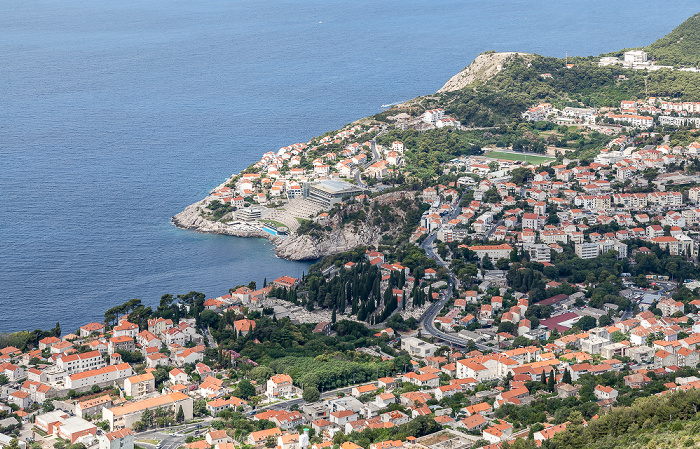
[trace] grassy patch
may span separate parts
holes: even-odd
[[[287,227],[286,225],[280,222],[273,220],[259,220],[260,222],[270,224],[276,227],[276,228],[283,227]]]
[[[137,440],[137,442],[145,443],[149,444],[156,445],[158,444],[159,440],[151,439],[139,439],[141,440]]]
[[[528,163],[537,165],[546,162],[550,161],[554,159],[553,157],[545,156],[537,156],[529,154],[521,153],[508,153],[495,151],[491,151],[485,154],[485,156],[493,158],[500,159],[519,161],[525,161]]]

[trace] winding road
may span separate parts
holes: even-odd
[[[422,315],[420,319],[420,324],[423,330],[436,338],[444,341],[456,346],[466,347],[471,340],[461,337],[456,334],[449,334],[439,330],[434,325],[434,320],[439,313],[452,296],[457,281],[448,264],[439,255],[434,252],[433,243],[436,238],[436,231],[427,236],[420,246],[425,251],[427,256],[435,260],[439,266],[446,268],[449,274],[449,280],[446,292],[440,297],[439,301],[431,305]],[[457,206],[450,213],[448,217],[448,221],[456,217],[460,213]],[[474,343],[479,350],[490,350],[494,349],[479,343]],[[457,202],[459,205],[466,193],[466,189]],[[492,228],[491,233],[500,223]]]

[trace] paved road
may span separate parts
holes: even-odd
[[[288,409],[294,405],[300,406],[306,403],[302,398],[298,398],[280,402],[255,409],[251,414],[257,414],[269,409]],[[364,385],[373,384],[377,385],[376,380],[371,382],[365,382],[345,387],[324,392],[321,392],[320,399],[327,399],[335,397],[341,392],[347,395],[351,393],[353,387],[359,385]]]
[[[367,162],[356,168],[354,173],[354,177],[357,184],[360,188],[364,189],[368,189],[368,186],[362,181],[361,176],[361,172],[368,167],[377,160],[381,158],[380,157],[376,144],[376,138],[388,131],[384,126],[377,134],[374,138],[370,140],[370,148],[372,152],[372,158]]]
[[[488,239],[493,232],[495,232],[496,229],[504,223],[504,220],[500,219],[484,236],[484,241],[488,240]]]
[[[434,320],[439,313],[452,296],[455,284],[457,280],[449,268],[449,264],[443,261],[432,249],[432,244],[436,237],[436,233],[432,233],[422,242],[421,247],[428,256],[434,259],[440,265],[447,269],[450,277],[447,290],[441,298],[424,312],[420,319],[421,326],[426,332],[435,337],[456,346],[466,347],[470,340],[459,336],[456,334],[448,334],[437,329],[434,325]],[[492,348],[480,343],[474,343],[479,350],[491,350]],[[456,217],[460,211],[456,208],[450,214],[449,219]],[[457,204],[460,204],[466,191],[465,189]],[[502,223],[499,221],[498,227]]]
[[[173,428],[165,429],[154,429],[141,432],[135,434],[135,441],[142,440],[161,440],[158,446],[150,443],[140,442],[138,444],[148,449],[159,447],[159,449],[176,449],[185,445],[185,440],[187,436],[195,436],[194,432],[186,435],[185,432],[199,428],[203,431],[208,428],[210,421],[214,418],[210,417],[206,417],[202,422],[195,424],[190,424]]]

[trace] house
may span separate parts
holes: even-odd
[[[178,384],[184,384],[188,382],[188,377],[186,373],[182,370],[177,367],[169,372],[169,378],[171,385]]]
[[[317,324],[312,332],[313,333],[322,333],[327,336],[328,336],[332,333],[331,324],[332,323],[323,321]]]
[[[212,401],[207,402],[207,409],[212,416],[217,416],[220,412],[231,408],[235,409],[239,407],[246,407],[248,402],[236,397],[232,397],[228,399],[219,398]]]
[[[230,442],[232,441],[227,434],[225,430],[212,430],[205,435],[205,441],[211,445],[217,445]]]
[[[264,445],[269,437],[275,439],[283,434],[277,426],[275,428],[252,432],[249,435],[245,443],[255,446],[260,446]]]
[[[277,437],[277,447],[280,449],[300,449],[300,435],[297,433],[290,433]]]
[[[377,384],[379,389],[380,388],[386,388],[384,389],[389,390],[395,388],[396,388],[397,384],[395,380],[391,377],[382,377],[384,378],[379,378]]]
[[[366,384],[368,385],[357,386],[352,388],[351,393],[351,395],[358,398],[366,394],[370,394],[375,392],[378,390],[377,389],[376,385],[372,384]]]
[[[85,418],[98,415],[102,412],[102,408],[110,408],[112,405],[112,398],[108,395],[105,395],[92,398],[82,402],[78,402],[75,407],[75,414],[81,418]]]
[[[277,398],[282,397],[290,397],[294,389],[292,379],[289,375],[285,374],[279,374],[271,377],[267,382],[267,387],[266,394],[269,399]]]
[[[124,320],[117,326],[112,329],[112,337],[120,337],[124,336],[134,338],[136,337],[139,331],[138,325],[129,322]]]
[[[374,403],[376,404],[381,408],[385,408],[392,404],[397,402],[396,397],[391,393],[382,393],[375,396]]]
[[[14,404],[23,409],[27,408],[31,405],[32,401],[30,393],[18,390],[13,392],[8,395],[7,399],[9,403]]]
[[[297,286],[300,281],[289,276],[283,276],[278,278],[271,282],[271,285],[277,288],[283,288],[288,289],[293,288]]]
[[[97,384],[101,386],[105,386],[126,378],[132,376],[133,372],[131,366],[127,363],[119,363],[121,364],[107,366],[93,370],[90,370],[72,374],[65,379],[64,384],[67,389],[76,389]]]
[[[223,380],[211,376],[207,376],[204,380],[199,386],[198,392],[203,396],[209,398],[215,398],[224,394],[225,394],[225,389],[223,384]]]
[[[406,351],[412,356],[426,358],[434,355],[438,348],[435,344],[428,343],[415,337],[406,337],[401,339],[401,349]]]
[[[557,425],[551,425],[540,431],[534,433],[533,437],[536,443],[539,444],[543,441],[551,439],[554,435],[565,430],[567,425],[567,422]]]
[[[632,388],[640,388],[645,385],[649,383],[651,379],[643,374],[639,373],[635,373],[624,377],[624,384]]]
[[[0,363],[0,374],[4,374],[7,377],[9,381],[15,381],[20,379],[24,377],[25,373],[24,369],[20,366],[15,365],[11,363]]]
[[[104,324],[94,322],[80,327],[79,333],[81,338],[87,337],[93,334],[102,334],[105,332],[105,328]]]
[[[164,354],[159,352],[155,352],[146,356],[146,368],[156,368],[159,366],[167,366],[169,362],[168,356]]]
[[[502,421],[483,430],[482,435],[483,438],[491,443],[499,443],[508,439],[512,434],[513,427],[508,423]]]
[[[244,336],[248,335],[251,331],[255,329],[256,325],[255,321],[251,319],[242,319],[234,321],[234,327],[236,331],[237,336]]]
[[[600,385],[596,385],[594,389],[594,394],[596,398],[600,400],[603,399],[615,399],[618,395],[618,391],[612,387]]]
[[[330,413],[329,420],[334,424],[342,428],[349,422],[356,421],[358,417],[356,412],[349,410],[341,410]]]
[[[388,440],[386,441],[374,443],[370,445],[370,449],[403,449],[403,443],[399,440]]]
[[[574,386],[569,384],[563,383],[558,383],[555,388],[559,398],[575,397],[578,393],[580,386]]]
[[[44,350],[61,341],[59,338],[55,337],[45,337],[39,341],[39,349],[43,351]]]
[[[108,347],[108,352],[110,355],[120,350],[129,352],[133,352],[135,349],[135,342],[133,337],[124,335],[120,335],[122,336],[113,337],[109,340]]]
[[[130,377],[124,381],[124,391],[125,395],[133,397],[140,397],[155,391],[155,378],[153,374],[149,372],[144,374]]]
[[[134,449],[134,433],[129,429],[121,429],[116,431],[103,434],[99,438],[99,449]]]
[[[484,428],[487,424],[486,419],[480,414],[476,414],[463,419],[460,422],[462,427],[463,427],[468,431],[478,431]]]

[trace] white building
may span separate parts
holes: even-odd
[[[129,428],[119,430],[104,434],[99,437],[99,449],[134,449],[134,434]]]
[[[438,346],[426,342],[415,337],[406,337],[401,339],[401,349],[407,351],[411,356],[420,357],[424,358],[433,356],[438,348]]]

